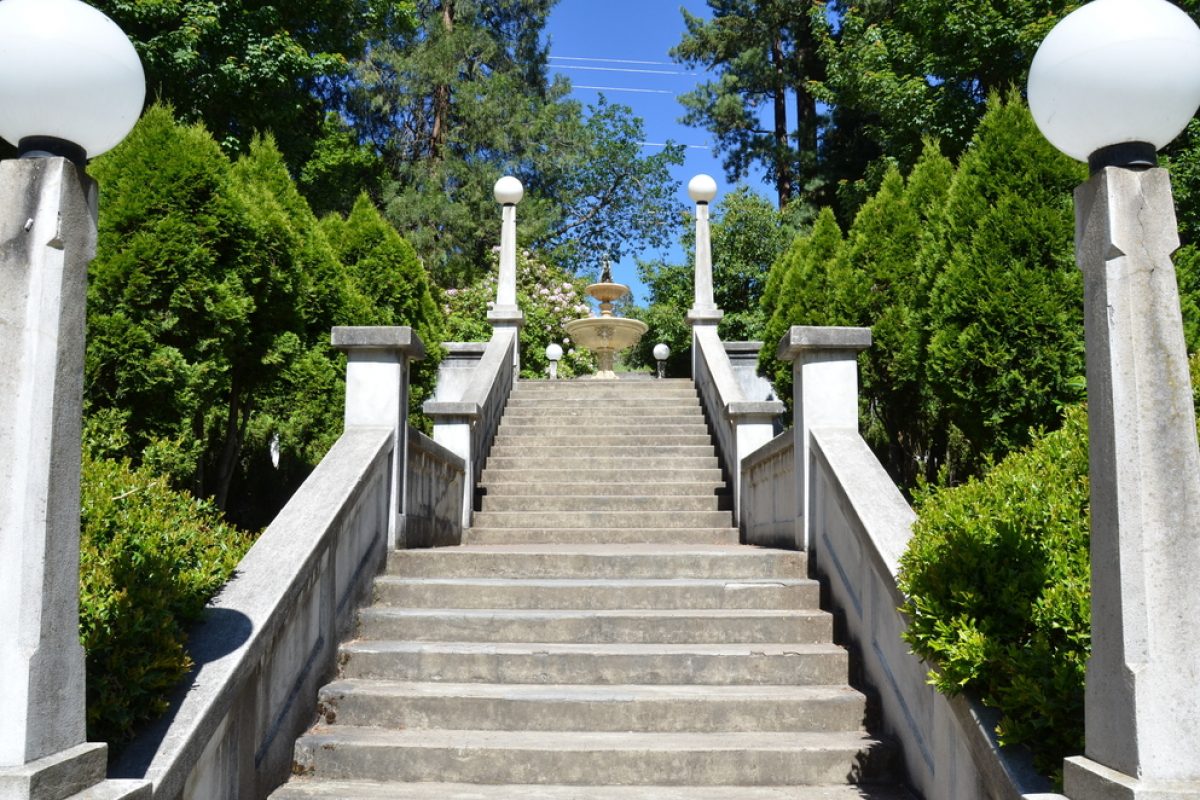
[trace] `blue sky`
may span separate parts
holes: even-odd
[[[573,85],[573,96],[585,104],[594,103],[601,91],[609,101],[628,105],[644,122],[648,152],[654,152],[654,144],[672,140],[686,146],[684,165],[673,169],[681,204],[692,205],[685,188],[690,177],[703,172],[715,177],[722,193],[730,189],[719,160],[712,152],[709,132],[678,123],[684,111],[676,98],[707,78],[673,62],[667,52],[681,40],[684,30],[681,7],[701,17],[711,17],[705,0],[560,0],[551,13],[547,29],[550,45],[550,72],[568,77]],[[629,256],[613,266],[614,280],[630,285],[638,302],[645,302],[644,287],[638,282],[634,257]],[[660,253],[673,263],[683,261],[683,252],[677,245]],[[769,198],[775,197],[758,179],[749,183]],[[661,254],[647,250],[641,257],[653,258]]]

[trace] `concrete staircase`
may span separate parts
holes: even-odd
[[[332,798],[600,800],[610,798],[714,800],[909,798],[895,783],[893,750],[864,731],[865,697],[847,686],[847,654],[831,643],[831,617],[818,609],[818,584],[806,578],[805,554],[738,546],[716,455],[691,381],[626,381],[618,382],[521,382],[515,388],[484,471],[482,507],[463,547],[394,552],[376,586],[375,604],[361,612],[359,638],[343,645],[339,678],[321,691],[319,723],[296,743],[294,778],[271,796],[277,800]]]

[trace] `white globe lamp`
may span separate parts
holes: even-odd
[[[142,65],[132,44],[119,27],[100,11],[78,0],[3,0],[0,4],[0,136],[17,147],[22,156],[64,156],[80,164],[111,149],[129,133],[141,113],[145,97],[145,80]]]
[[[522,183],[516,178],[512,176],[504,176],[497,181],[494,186],[494,197],[497,203],[504,205],[516,205],[522,200],[524,192]]]
[[[694,202],[708,204],[715,198],[717,191],[717,185],[715,180],[710,176],[706,174],[698,174],[690,180],[687,187],[689,196]]]
[[[549,362],[548,369],[549,373],[549,377],[552,381],[557,379],[557,370],[559,362],[563,355],[563,349],[558,343],[551,343],[546,347],[545,354]]]
[[[670,355],[670,349],[668,345],[664,343],[659,343],[654,346],[652,352],[653,356],[656,360],[657,364],[656,374],[659,379],[665,378],[666,370],[666,361]]]
[[[1093,172],[1106,166],[1153,166],[1156,152],[1171,141],[1184,129],[1200,104],[1200,29],[1185,12],[1165,0],[1092,0],[1064,18],[1045,39],[1032,61],[1028,83],[1029,107],[1040,130],[1055,147],[1077,160],[1089,162]]]

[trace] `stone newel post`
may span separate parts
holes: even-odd
[[[696,204],[696,232],[694,276],[694,302],[686,317],[694,332],[698,326],[711,326],[715,328],[723,317],[723,312],[716,306],[714,296],[710,229],[709,220],[709,205],[716,195],[716,183],[710,176],[702,174],[694,177],[688,184],[688,194]],[[697,374],[695,362],[698,348],[693,340],[693,375]]]
[[[411,327],[333,327],[331,340],[333,346],[347,353],[346,394],[344,421],[346,427],[363,426],[392,428],[393,432],[392,481],[390,492],[388,527],[388,545],[391,550],[403,546],[403,518],[405,513],[408,425],[410,362],[423,359],[425,352],[423,343]]]
[[[1200,455],[1175,273],[1170,257],[1179,244],[1168,175],[1164,169],[1139,170],[1105,167],[1076,190],[1077,260],[1084,275],[1091,491],[1092,651],[1086,683],[1086,757],[1066,760],[1065,791],[1072,799],[1200,797],[1200,636]]]
[[[517,304],[516,229],[516,206],[523,197],[523,186],[516,177],[504,176],[494,186],[494,197],[502,206],[502,225],[496,300],[487,318],[495,328],[513,328],[518,330],[523,325],[524,317]],[[519,371],[519,347],[514,354],[514,365]]]
[[[858,387],[857,354],[871,345],[871,332],[868,328],[792,326],[778,344],[777,357],[793,364],[793,395],[796,511],[795,542],[799,549],[810,550],[812,545],[808,511],[809,463],[809,432],[814,428],[835,428],[858,429]]]

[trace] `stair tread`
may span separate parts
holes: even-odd
[[[714,644],[704,643],[630,643],[479,642],[434,641],[428,642],[380,639],[356,639],[343,644],[342,649],[348,652],[426,653],[437,652],[460,655],[482,654],[511,655],[535,654],[592,656],[597,655],[641,655],[790,656],[840,654],[845,652],[841,646],[831,643],[749,643],[727,642]]]
[[[531,701],[568,701],[592,703],[646,701],[678,701],[731,702],[743,700],[796,701],[844,700],[862,702],[862,693],[846,685],[734,685],[720,686],[685,684],[495,684],[486,683],[401,681],[358,678],[346,678],[327,684],[321,694],[343,694],[352,692],[386,696],[502,698]]]
[[[745,588],[791,586],[815,586],[817,581],[805,578],[634,578],[627,579],[613,578],[537,578],[429,577],[409,577],[394,575],[381,575],[375,581],[397,585],[457,586],[463,585],[485,587],[507,586],[535,588],[591,588],[614,589],[653,587],[658,588],[682,588],[686,587],[709,588],[717,587],[738,589]]]
[[[494,785],[447,783],[405,783],[362,781],[327,781],[300,778],[271,794],[272,800],[303,800],[307,798],[339,798],[343,800],[512,800],[517,797],[526,800],[911,800],[912,795],[900,787],[871,785],[803,786],[674,786]]]
[[[555,731],[441,729],[402,730],[348,725],[317,726],[301,738],[316,749],[327,744],[346,745],[467,750],[472,749],[554,752],[618,751],[667,752],[697,751],[738,753],[752,751],[800,752],[807,751],[856,751],[866,746],[881,745],[882,741],[863,731],[703,732]]]

